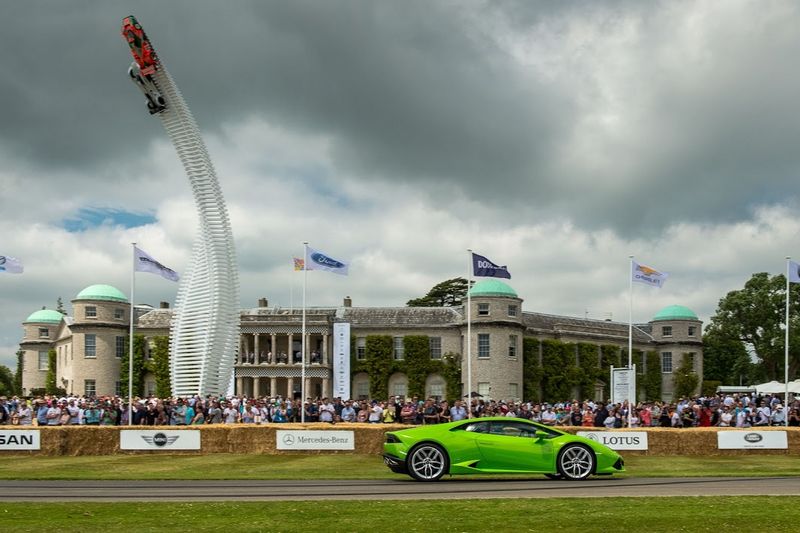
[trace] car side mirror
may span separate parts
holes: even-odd
[[[550,437],[549,433],[545,431],[541,430],[537,430],[535,433],[535,437],[538,439],[545,439]]]

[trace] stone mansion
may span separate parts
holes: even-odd
[[[110,285],[92,285],[79,292],[72,301],[72,315],[45,309],[34,312],[23,322],[23,394],[45,387],[49,349],[56,350],[56,385],[75,395],[112,395],[120,393],[120,366],[127,347],[131,304],[123,293]],[[585,343],[615,347],[627,349],[628,323],[536,313],[522,310],[523,301],[507,283],[491,278],[476,282],[471,289],[472,319],[472,362],[473,390],[487,398],[520,400],[523,395],[523,340],[538,340],[540,361],[542,341],[549,339],[572,343]],[[404,336],[427,336],[431,359],[441,359],[447,354],[460,355],[462,383],[466,383],[465,338],[467,331],[465,305],[454,307],[354,307],[348,296],[340,306],[308,308],[306,312],[306,389],[309,396],[331,396],[333,391],[333,328],[336,323],[349,323],[352,359],[356,362],[365,357],[368,336],[381,335],[393,338],[393,359],[402,361]],[[234,381],[236,394],[299,396],[301,388],[301,310],[269,306],[263,297],[254,308],[241,310],[239,354],[235,354]],[[688,354],[702,383],[702,324],[695,313],[683,306],[675,305],[662,309],[650,322],[634,327],[634,349],[657,354],[662,378],[662,400],[673,400],[672,372],[684,354]],[[173,312],[165,302],[158,308],[135,305],[135,332],[148,338],[168,336]],[[425,395],[434,397],[455,396],[442,375],[435,373],[425,376]],[[351,373],[350,390],[353,398],[369,397],[371,375],[365,372]],[[386,395],[407,396],[409,377],[401,372],[382,377],[388,384]],[[610,391],[599,381],[594,391],[583,394],[598,399],[607,398]],[[155,392],[155,377],[147,373],[144,380],[147,395]],[[648,356],[647,365],[656,363]]]

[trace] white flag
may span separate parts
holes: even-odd
[[[335,259],[318,250],[315,250],[309,247],[308,250],[308,257],[305,266],[307,270],[323,270],[342,275],[348,275],[349,262],[347,262]]]
[[[668,273],[660,272],[652,268],[632,262],[632,281],[642,283],[652,286],[661,287],[668,277]]]
[[[178,274],[173,270],[167,267],[154,259],[147,253],[135,246],[134,245],[135,261],[135,271],[148,272],[157,274],[168,280],[176,282],[180,279]]]
[[[789,266],[788,270],[789,276],[789,282],[794,283],[800,283],[800,264],[793,261],[789,260]]]
[[[22,263],[20,260],[13,257],[0,255],[0,272],[13,273],[20,274],[18,273],[23,273],[24,268]]]

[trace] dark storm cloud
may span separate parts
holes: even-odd
[[[779,17],[745,5],[734,21],[755,19],[746,32],[724,29],[731,19],[700,16],[696,32],[680,32],[682,10],[688,19],[695,4],[502,2],[321,2],[6,2],[0,18],[0,97],[5,104],[0,125],[0,148],[38,171],[42,183],[47,183],[52,169],[66,169],[122,181],[126,174],[108,165],[136,165],[151,140],[165,137],[159,124],[146,114],[142,98],[124,74],[131,57],[119,33],[120,18],[132,12],[143,23],[205,132],[220,132],[220,125],[256,116],[280,128],[329,138],[336,170],[362,179],[460,185],[468,197],[496,206],[529,207],[521,215],[529,221],[552,216],[568,218],[590,227],[609,226],[629,232],[657,228],[674,219],[735,220],[753,203],[777,201],[796,194],[798,113],[795,105],[799,77],[790,66],[798,51],[797,14],[790,4]],[[582,120],[605,105],[608,76],[621,87],[636,87],[625,110],[626,142],[604,149],[605,131],[590,129]],[[533,49],[554,63],[553,73],[515,58],[488,30],[493,21],[501,21],[507,38],[551,42]],[[708,60],[665,66],[670,50],[687,48],[677,39],[696,36]],[[610,48],[604,38],[623,33],[630,23],[638,30],[627,47]],[[621,164],[610,169],[593,164],[591,149]],[[570,148],[576,134],[592,140],[589,145]],[[605,71],[605,63],[621,71],[621,82]],[[571,161],[589,159],[577,168]]]

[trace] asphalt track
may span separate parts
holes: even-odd
[[[556,481],[536,478],[518,479],[469,479],[447,478],[435,483],[420,483],[407,478],[387,480],[272,480],[268,481],[248,480],[141,480],[132,481],[0,480],[0,491],[15,502],[68,501],[118,502],[133,501],[213,501],[254,501],[360,499],[432,499],[606,497],[758,495],[800,496],[800,477],[692,478],[612,478],[596,477],[582,482]]]

